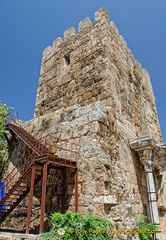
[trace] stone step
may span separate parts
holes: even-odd
[[[0,232],[0,240],[25,240],[23,239],[28,240],[37,240],[41,239],[41,235],[26,234],[20,233],[3,232],[2,232]]]

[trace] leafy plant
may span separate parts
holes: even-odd
[[[5,220],[0,224],[1,227],[6,227],[6,225],[10,222],[11,218],[11,215],[7,216]]]
[[[7,147],[6,140],[4,134],[7,134],[7,132],[5,128],[5,126],[7,123],[10,117],[10,110],[13,109],[5,104],[2,104],[2,101],[0,101],[0,167],[2,170],[5,161],[7,158]]]
[[[113,239],[110,234],[110,229],[112,229],[112,225],[110,221],[106,220],[101,220],[95,216],[94,216],[92,212],[89,212],[86,217],[83,217],[82,213],[68,212],[65,214],[55,213],[51,215],[52,223],[53,226],[50,232],[42,235],[42,239],[48,240],[51,239],[56,240],[60,239],[67,240],[97,240],[95,239],[102,240],[109,240]],[[61,229],[59,228],[64,229],[65,233],[63,235],[59,235],[58,233],[58,229]]]
[[[5,104],[2,104],[2,101],[0,101],[0,139],[4,139],[4,133],[6,133],[6,131],[5,126],[8,121],[10,116],[10,112],[8,112],[12,109],[14,109],[10,107]]]
[[[155,231],[156,233],[158,228],[159,230],[159,227],[155,224],[157,223],[146,223],[145,220],[147,217],[145,215],[141,214],[134,214],[133,213],[132,218],[135,219],[137,229],[139,238],[141,240],[154,240],[153,236]]]

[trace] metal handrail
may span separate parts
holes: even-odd
[[[0,191],[1,192],[6,189],[10,190],[12,186],[14,186],[17,181],[17,178],[19,174],[20,176],[20,172],[21,174],[26,173],[25,172],[27,169],[22,173],[21,173],[21,171],[27,162],[30,160],[34,153],[32,152],[30,155],[18,169],[16,167],[12,170],[11,174],[10,172],[9,174],[4,181],[6,183],[4,189],[3,187]],[[17,170],[15,174],[14,172],[14,174],[12,177],[12,173],[15,171],[13,170]],[[12,180],[12,184],[10,188],[10,185],[9,185]],[[29,162],[31,164],[32,162],[33,161]],[[22,160],[19,162],[20,163]],[[18,163],[17,166],[19,165]],[[32,159],[34,159],[33,157]]]

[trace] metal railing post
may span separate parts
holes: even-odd
[[[26,233],[29,233],[30,225],[30,221],[32,209],[33,194],[34,190],[35,176],[36,165],[33,165],[32,168],[31,182],[30,185],[31,183],[30,188],[29,201],[28,206],[27,219],[26,228]]]
[[[67,169],[63,168],[62,173],[62,213],[65,213],[65,196],[66,190],[65,192],[66,184],[66,170]]]
[[[47,169],[48,165],[47,167],[48,163],[46,162],[45,161],[43,168],[43,174],[42,189],[42,194],[41,205],[41,209],[40,224],[40,232],[41,234],[44,230],[44,221],[45,207],[46,195],[46,191],[47,175]]]
[[[78,212],[78,168],[76,168],[75,171],[75,212]]]

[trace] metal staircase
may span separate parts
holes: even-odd
[[[11,213],[26,196],[30,193],[28,210],[27,217],[27,226],[26,231],[28,234],[30,227],[30,219],[32,208],[32,200],[34,188],[39,182],[43,178],[42,191],[41,216],[40,232],[43,232],[44,228],[44,211],[45,207],[46,187],[47,173],[51,168],[55,168],[62,171],[63,175],[66,167],[73,168],[75,169],[75,210],[78,211],[78,176],[77,163],[76,159],[70,159],[59,156],[61,151],[66,151],[72,155],[72,157],[74,153],[78,158],[78,152],[76,151],[65,149],[54,145],[54,149],[58,149],[57,150],[56,154],[51,151],[52,147],[44,144],[35,138],[23,128],[15,124],[9,123],[6,127],[10,132],[14,138],[17,144],[18,138],[28,147],[28,152],[21,161],[4,180],[5,184],[5,189],[6,193],[0,202],[0,223],[4,221],[7,216]],[[65,186],[65,182],[62,182],[62,190],[63,196],[62,202],[64,212]]]
[[[18,180],[5,195],[0,203],[0,205],[4,204],[5,202],[5,208],[4,210],[0,210],[0,222],[3,222],[5,219],[18,205],[26,196],[29,193],[30,189],[30,183],[32,172],[32,164],[26,171]],[[42,167],[39,165],[37,165],[37,173],[35,177],[35,186],[42,178]]]

